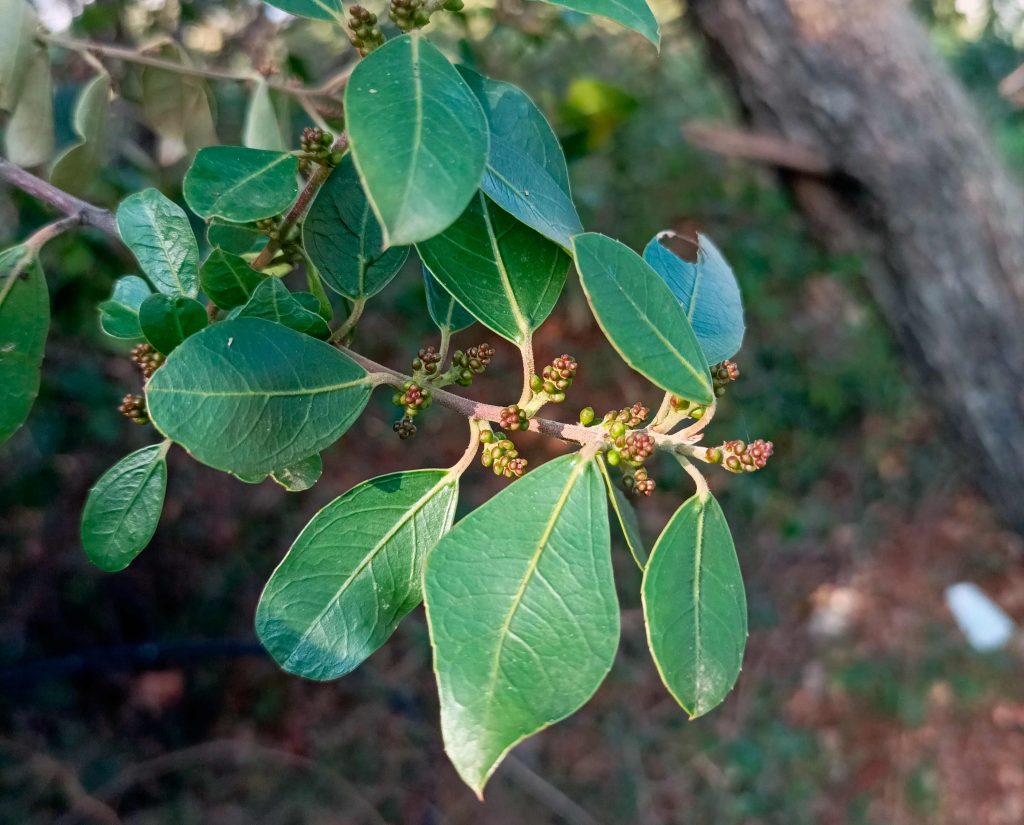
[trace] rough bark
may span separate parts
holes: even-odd
[[[883,314],[935,402],[945,414],[946,430],[958,435],[977,482],[1011,525],[1024,530],[1024,198],[999,159],[975,111],[930,45],[927,34],[904,3],[893,0],[689,0],[689,16],[708,41],[712,56],[733,84],[745,118],[756,132],[785,139],[820,157],[829,171],[821,175],[782,171],[814,235],[829,246],[865,253],[869,286]]]

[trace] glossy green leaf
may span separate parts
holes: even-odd
[[[186,339],[206,327],[208,322],[205,307],[194,299],[179,295],[172,296],[156,293],[146,298],[140,306],[138,318],[141,331],[149,343],[160,352],[167,356]]]
[[[709,368],[696,337],[682,308],[669,288],[653,269],[637,254],[620,242],[596,233],[587,233],[573,238],[576,263],[582,285],[595,316],[606,337],[629,365],[661,388],[689,400],[710,404],[714,399]]]
[[[0,20],[4,20],[0,31],[0,110],[12,112],[20,99],[32,61],[32,56],[38,19],[33,6],[26,0],[0,0]]]
[[[25,423],[39,390],[42,364],[50,317],[48,292],[44,274],[37,261],[25,261],[26,249],[19,246],[0,252],[0,445]]]
[[[156,531],[164,504],[167,477],[166,454],[171,442],[165,442],[135,451],[119,461],[100,478],[89,492],[81,521],[81,541],[87,556],[94,565],[107,572],[123,570],[147,545]]]
[[[408,245],[437,235],[460,216],[481,183],[488,151],[487,123],[477,99],[457,71],[437,48],[419,35],[405,35],[388,41],[357,64],[346,87],[345,106],[350,144],[355,163],[373,209],[383,229],[386,246]]]
[[[203,293],[219,308],[227,310],[246,303],[260,284],[265,280],[266,276],[250,267],[246,260],[239,256],[215,247],[203,263],[200,272],[200,281]]]
[[[35,46],[32,51],[20,96],[5,130],[4,137],[8,160],[24,167],[32,167],[43,163],[51,158],[55,149],[52,81],[48,51],[42,46]]]
[[[317,338],[325,339],[331,334],[327,324],[319,314],[304,307],[277,278],[267,278],[258,285],[252,296],[236,317],[262,318]]]
[[[74,128],[79,140],[60,154],[51,166],[50,181],[54,186],[76,195],[85,195],[98,177],[104,160],[111,85],[110,77],[104,72],[92,79],[80,93],[75,106],[73,121]]]
[[[292,297],[306,310],[320,316],[323,320],[328,321],[331,317],[324,308],[318,296],[310,292],[302,291],[296,291],[291,293]]]
[[[325,283],[338,293],[352,300],[369,297],[379,292],[397,275],[408,257],[409,248],[405,246],[384,249],[383,233],[366,197],[350,154],[346,154],[341,163],[332,173],[317,195],[303,224],[303,245]]]
[[[167,295],[182,295],[194,298],[198,293],[198,246],[187,217],[183,209],[154,188],[149,188],[124,199],[118,207],[116,215],[119,232],[123,240],[136,257],[143,271],[158,290]]]
[[[508,751],[517,743],[575,712],[596,690],[612,665],[619,638],[619,614],[612,571],[606,497],[596,462],[572,455],[558,458],[527,474],[458,523],[428,556],[425,572],[425,597],[440,696],[442,729],[446,750],[463,780],[478,794]]]
[[[345,25],[345,20],[343,4],[338,0],[268,0],[268,4],[294,15],[316,19],[332,21]]]
[[[224,471],[242,474],[269,473],[317,453],[337,440],[359,416],[368,401],[373,384],[364,370],[330,345],[261,318],[241,318],[214,324],[181,344],[146,385],[147,405],[153,423],[164,435],[183,446],[199,461]]]
[[[604,479],[612,511],[620,528],[621,533],[629,551],[639,568],[643,570],[646,564],[648,556],[642,535],[636,510],[621,489],[612,480],[603,459],[600,462],[601,473]]]
[[[590,15],[602,16],[619,23],[639,33],[656,46],[660,46],[660,29],[657,21],[645,0],[545,0],[548,2]]]
[[[474,318],[433,276],[424,263],[421,267],[424,282],[428,311],[435,324],[442,330],[446,329],[451,333],[457,332],[470,326],[475,322]]]
[[[322,475],[323,465],[320,454],[315,454],[288,466],[274,471],[271,475],[274,481],[289,492],[301,492],[312,488]]]
[[[480,187],[492,200],[519,220],[566,249],[571,248],[570,237],[584,231],[572,201],[566,164],[560,143],[541,111],[525,92],[511,84],[486,78],[464,67],[459,67],[460,72],[480,102],[488,122],[490,143],[487,165]]]
[[[387,641],[399,623],[421,600],[421,571],[424,558],[451,526],[457,500],[458,478],[447,470],[417,470],[381,476],[356,486],[318,512],[304,529],[268,582],[257,609],[256,628],[261,641],[283,669],[307,678],[325,680],[348,674]]]
[[[139,311],[142,304],[152,293],[150,286],[140,277],[131,275],[119,278],[115,283],[111,298],[99,304],[100,322],[101,329],[108,335],[117,339],[133,341],[144,337],[139,322]]]
[[[207,226],[207,239],[211,246],[220,248],[229,253],[237,255],[252,254],[256,253],[264,247],[268,239],[266,235],[258,230],[254,224],[235,224],[214,219]]]
[[[268,85],[265,80],[260,79],[254,86],[248,101],[243,125],[242,136],[243,145],[249,148],[285,152],[288,147],[280,126]]]
[[[288,209],[298,195],[298,158],[286,153],[230,146],[213,146],[200,150],[185,177],[183,191],[186,202],[194,212],[204,218],[220,217],[235,223],[246,223],[277,215]]]
[[[661,233],[650,241],[644,251],[644,258],[663,279],[676,297],[685,311],[709,364],[716,364],[735,355],[742,345],[745,328],[743,308],[738,284],[731,268],[714,244],[704,235],[697,235],[697,262],[688,262],[661,243]]]
[[[461,217],[443,233],[416,246],[420,257],[443,287],[482,323],[515,344],[524,343],[554,308],[564,284],[570,260],[556,244],[544,238],[497,206],[480,192]]]
[[[747,635],[747,611],[742,577],[728,526],[717,500],[705,491],[684,503],[669,522],[655,546],[646,567],[641,591],[649,646],[664,684],[692,719],[716,707],[731,690],[740,672]]]

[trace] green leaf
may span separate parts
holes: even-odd
[[[612,572],[606,498],[596,463],[576,454],[555,459],[517,481],[458,523],[428,556],[425,571],[425,597],[440,696],[442,729],[447,752],[461,777],[478,794],[505,755],[515,744],[575,712],[597,689],[612,665],[619,637],[619,614]]]
[[[0,29],[0,110],[12,112],[20,99],[30,69],[38,19],[33,6],[25,0],[0,0],[0,18],[4,24]]]
[[[329,680],[350,672],[387,641],[403,618],[421,601],[421,571],[424,558],[451,526],[457,501],[458,477],[448,471],[431,469],[396,473],[375,478],[356,486],[318,512],[304,529],[270,579],[257,606],[256,630],[263,643],[282,669],[310,679]]]
[[[244,258],[215,247],[203,263],[200,272],[200,281],[203,293],[219,308],[226,310],[245,304],[266,276],[250,267]]]
[[[441,52],[419,35],[405,35],[388,41],[357,64],[347,84],[344,103],[352,153],[367,195],[384,232],[385,246],[407,245],[435,236],[460,216],[481,183],[488,151],[487,123],[475,95]]]
[[[0,253],[0,444],[6,441],[26,420],[38,393],[41,379],[41,371],[50,316],[47,286],[42,270],[37,261],[25,261],[24,257],[30,253],[20,245]]]
[[[157,154],[158,162],[164,166],[170,165],[201,148],[218,142],[214,120],[214,111],[206,83],[200,78],[152,66],[142,66],[140,79],[142,112],[145,123],[160,137]],[[194,66],[187,52],[176,42],[162,42],[144,50],[144,54],[189,67]]]
[[[478,193],[461,217],[443,233],[416,246],[420,257],[443,287],[482,323],[516,345],[526,341],[553,309],[564,284],[570,260],[559,247],[496,206],[482,193]]]
[[[576,264],[584,291],[597,320],[607,338],[630,366],[663,389],[689,400],[710,404],[714,399],[709,368],[696,337],[682,309],[669,288],[651,267],[637,254],[619,242],[597,233],[586,233],[573,238]]]
[[[641,591],[649,646],[664,684],[692,719],[705,714],[721,702],[734,685],[740,671],[747,634],[747,610],[742,578],[729,528],[718,503],[706,490],[685,502],[669,522],[655,546],[645,569]]]
[[[267,278],[257,287],[252,296],[236,317],[262,318],[317,338],[326,339],[330,334],[330,330],[323,318],[316,312],[304,307],[277,278]]]
[[[424,281],[428,311],[433,321],[442,331],[446,329],[451,333],[457,332],[470,326],[475,322],[474,318],[434,277],[424,263],[421,267]]]
[[[99,305],[101,329],[108,335],[117,339],[133,341],[141,339],[143,335],[139,321],[139,311],[142,304],[152,293],[150,287],[141,277],[129,275],[120,278],[115,282],[113,292],[110,298]]]
[[[9,121],[4,136],[8,159],[19,166],[30,167],[38,165],[50,159],[55,149],[52,80],[48,52],[43,46],[36,46],[31,53],[30,61],[20,96]]]
[[[645,248],[643,257],[667,284],[685,311],[709,364],[716,364],[735,355],[742,345],[745,328],[742,300],[737,282],[732,270],[719,251],[706,236],[697,234],[697,263],[690,263],[662,244],[660,239],[667,233],[659,233]]]
[[[261,78],[255,85],[249,97],[243,126],[242,137],[243,145],[250,148],[284,152],[288,147],[280,126],[267,82]]]
[[[322,474],[323,466],[320,454],[315,454],[288,466],[277,470],[271,474],[274,481],[289,492],[301,492],[309,489],[314,486]]]
[[[117,223],[121,237],[134,254],[142,269],[159,291],[167,295],[182,295],[194,298],[198,293],[198,246],[187,217],[183,209],[154,188],[148,188],[123,200],[116,211]]]
[[[81,541],[87,556],[94,565],[107,572],[122,571],[147,545],[156,531],[164,502],[167,478],[166,455],[171,443],[165,442],[135,451],[123,458],[103,475],[91,489],[83,512],[81,526]]]
[[[490,79],[463,67],[458,69],[482,105],[489,126],[490,144],[487,167],[480,187],[492,200],[519,220],[566,249],[571,249],[570,237],[581,232],[583,228],[571,198],[568,173],[561,145],[540,109],[522,90],[511,84]]]
[[[622,491],[612,480],[602,458],[599,463],[606,487],[611,508],[615,516],[628,549],[639,568],[643,570],[646,564],[648,555],[642,535],[636,510]]]
[[[605,17],[621,24],[641,34],[657,47],[660,47],[660,29],[657,21],[645,0],[547,0],[547,2],[587,14]]]
[[[204,306],[194,299],[180,295],[172,296],[156,293],[146,298],[139,307],[138,321],[142,332],[150,344],[165,355],[169,354],[186,339],[207,326],[208,318]]]
[[[76,102],[73,120],[74,129],[79,138],[77,142],[59,155],[51,166],[50,181],[54,186],[76,195],[84,195],[98,178],[104,158],[107,126],[109,115],[110,77],[105,72],[98,75],[85,86]]]
[[[195,213],[206,219],[217,217],[236,223],[246,223],[277,215],[288,209],[298,195],[298,159],[290,154],[263,150],[228,146],[213,146],[200,150],[185,177],[183,191],[186,202]]]
[[[207,239],[211,246],[220,248],[229,253],[240,255],[257,253],[265,246],[268,239],[266,235],[258,230],[254,224],[238,224],[225,222],[214,219],[207,226]]]
[[[317,453],[337,440],[359,416],[368,400],[373,384],[364,370],[328,344],[263,319],[243,318],[216,323],[185,341],[154,374],[146,386],[147,406],[154,425],[167,437],[182,445],[199,461],[224,471],[242,474],[269,473]]]
[[[340,0],[268,0],[268,4],[294,15],[316,19],[334,21],[341,25],[345,24],[344,8]]]
[[[409,254],[408,246],[384,248],[383,233],[366,197],[350,154],[346,154],[341,163],[330,175],[315,199],[303,224],[303,245],[324,281],[335,291],[351,300],[370,297],[382,290],[400,271]]]

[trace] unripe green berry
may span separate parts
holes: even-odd
[[[626,431],[625,425],[621,421],[617,421],[611,425],[609,432],[613,438],[618,438],[624,435]]]
[[[535,392],[541,392],[544,387],[544,383],[538,374],[531,375],[530,384],[531,389]]]
[[[607,463],[611,466],[618,466],[621,460],[620,454],[615,450],[608,450],[606,457]]]
[[[595,415],[595,410],[589,406],[582,409],[579,414],[579,420],[582,425],[589,426],[594,421]]]

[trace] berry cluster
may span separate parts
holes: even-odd
[[[141,425],[149,423],[149,418],[144,397],[133,394],[127,394],[118,408],[119,412],[134,423]]]
[[[727,470],[734,473],[753,472],[766,466],[768,459],[773,455],[774,447],[772,442],[759,439],[747,444],[741,440],[726,441],[719,447],[707,448],[705,452],[707,460],[714,464],[720,464]]]
[[[516,404],[513,404],[501,410],[499,423],[502,428],[514,431],[518,430],[525,431],[529,429],[529,419],[527,413]]]
[[[394,405],[404,407],[405,417],[414,418],[420,411],[429,407],[432,402],[432,394],[430,389],[423,387],[415,381],[409,380],[403,384],[401,391],[395,393],[392,398]]]
[[[413,418],[408,415],[404,415],[400,420],[395,422],[393,426],[393,431],[398,435],[400,439],[405,440],[415,435],[417,431]]]
[[[360,5],[354,5],[349,8],[349,18],[346,25],[349,30],[349,40],[363,58],[386,41],[379,25],[377,16]]]
[[[623,476],[623,484],[628,491],[637,495],[650,496],[656,487],[655,481],[649,477],[648,471],[643,467],[638,467],[632,473],[628,473]]]
[[[454,12],[461,11],[464,7],[464,0],[389,0],[389,16],[395,24],[401,31],[406,32],[426,26],[430,22],[431,14],[441,9]]]
[[[427,376],[432,376],[436,374],[438,370],[441,358],[432,345],[419,350],[416,358],[412,359],[412,370],[417,373],[421,372]]]
[[[541,375],[532,375],[530,383],[531,389],[536,393],[544,393],[549,401],[556,403],[562,403],[566,397],[565,392],[572,384],[578,369],[578,364],[574,357],[564,353],[543,368]]]
[[[724,396],[726,385],[739,379],[740,374],[738,366],[735,362],[727,359],[711,367],[713,386],[715,396],[720,397]]]
[[[481,433],[481,441],[484,445],[481,454],[481,462],[484,467],[490,467],[495,474],[509,479],[522,477],[527,466],[527,460],[519,455],[514,443],[501,432],[494,432],[486,430]]]
[[[330,133],[316,127],[305,127],[300,140],[300,149],[303,154],[299,162],[300,172],[309,172],[311,163],[315,163],[332,166],[336,166],[342,161],[343,153],[330,149],[335,138]]]
[[[131,359],[140,369],[144,378],[148,380],[152,375],[165,361],[165,356],[155,350],[152,346],[147,343],[142,343],[135,346],[131,352]]]
[[[483,374],[496,352],[494,348],[486,342],[480,345],[468,348],[465,352],[458,350],[452,355],[452,380],[462,386],[469,386],[472,382],[474,375]]]

